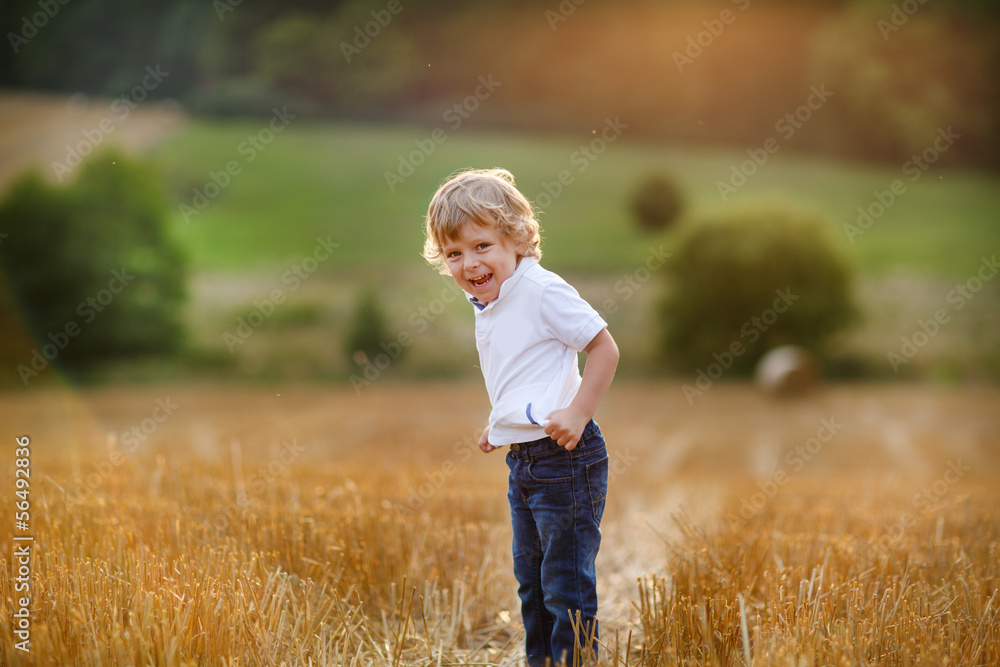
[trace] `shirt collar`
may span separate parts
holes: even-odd
[[[519,262],[515,272],[501,286],[497,298],[487,304],[483,304],[476,297],[466,291],[465,293],[468,299],[480,312],[496,303],[501,299],[513,288],[515,284],[530,267],[538,264],[538,260],[532,257],[522,257]]]

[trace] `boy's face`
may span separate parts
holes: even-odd
[[[442,249],[452,275],[461,288],[474,296],[482,303],[488,303],[497,298],[503,282],[513,275],[519,259],[512,243],[492,227],[483,227],[467,221],[459,228],[457,237],[446,240]]]

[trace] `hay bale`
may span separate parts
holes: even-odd
[[[800,347],[792,345],[785,345],[770,350],[760,359],[756,367],[755,378],[758,387],[769,393],[783,395],[794,395],[803,393],[818,384],[820,378],[818,365],[811,353]]]

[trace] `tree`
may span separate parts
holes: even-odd
[[[779,207],[759,207],[701,218],[681,228],[676,248],[666,273],[670,279],[669,292],[660,312],[665,356],[674,367],[686,370],[702,369],[715,361],[739,373],[747,373],[767,350],[782,344],[796,344],[819,354],[831,335],[847,326],[855,316],[849,267],[828,232],[832,224],[818,214]]]
[[[157,177],[148,166],[111,149],[95,155],[78,168],[78,177],[66,187],[52,186],[32,171],[20,178],[0,205],[0,229],[9,230],[0,248],[0,258],[9,286],[40,348],[58,339],[58,364],[71,369],[125,356],[169,353],[177,349],[182,339],[181,309],[185,298],[186,263],[177,245],[166,231],[166,202]]]
[[[631,209],[641,229],[648,231],[655,231],[664,229],[674,223],[682,211],[683,207],[683,200],[680,190],[673,180],[662,174],[653,174],[646,177],[636,190],[631,200]]]

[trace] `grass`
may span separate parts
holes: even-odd
[[[343,247],[335,266],[351,271],[421,266],[422,222],[430,195],[448,174],[468,166],[504,166],[514,173],[523,192],[537,202],[546,203],[546,188],[565,170],[573,180],[542,212],[547,263],[556,270],[630,271],[640,262],[649,243],[660,243],[637,232],[628,212],[628,198],[640,179],[654,169],[673,174],[689,198],[689,212],[699,214],[762,199],[777,199],[826,211],[838,236],[847,244],[863,272],[878,274],[901,271],[952,278],[966,277],[975,271],[981,255],[997,247],[1000,236],[995,214],[1000,207],[998,178],[995,174],[933,168],[913,183],[901,167],[879,167],[819,160],[796,155],[791,146],[776,153],[724,205],[716,185],[747,157],[742,151],[642,145],[628,136],[628,128],[591,161],[578,151],[601,133],[563,137],[479,133],[460,127],[391,192],[384,173],[399,169],[400,158],[418,149],[414,141],[429,141],[430,128],[294,121],[258,151],[244,141],[264,127],[263,123],[198,121],[153,152],[178,205],[193,203],[193,188],[202,188],[233,159],[241,170],[215,199],[186,223],[175,209],[176,232],[190,251],[197,269],[242,270],[286,265],[309,254],[317,236],[330,236]],[[880,219],[851,245],[841,225],[857,222],[857,207],[866,207],[897,178],[907,187]]]
[[[0,659],[4,664],[143,665],[516,665],[523,641],[510,560],[503,460],[473,450],[487,403],[481,389],[462,385],[378,385],[361,394],[318,387],[259,389],[186,386],[93,389],[82,395],[54,390],[10,393],[0,404],[0,423],[32,437],[30,500],[35,553],[30,574],[31,654],[15,651],[11,623],[0,626]],[[776,402],[743,387],[719,384],[692,407],[683,402],[679,384],[616,385],[598,416],[609,442],[612,476],[598,567],[605,665],[990,665],[1000,660],[1000,548],[996,390],[842,387],[816,393],[809,400]],[[840,425],[837,434],[796,471],[789,456],[815,433],[821,417]],[[158,401],[175,407],[136,444],[122,436],[149,417]],[[8,616],[15,597],[10,566],[0,570],[0,605]],[[775,460],[790,478],[764,494]],[[13,526],[13,503],[0,506],[0,521]],[[943,474],[957,458],[962,474],[956,481]],[[7,455],[2,473],[13,479],[13,455]],[[12,559],[9,539],[0,545],[6,564]]]

